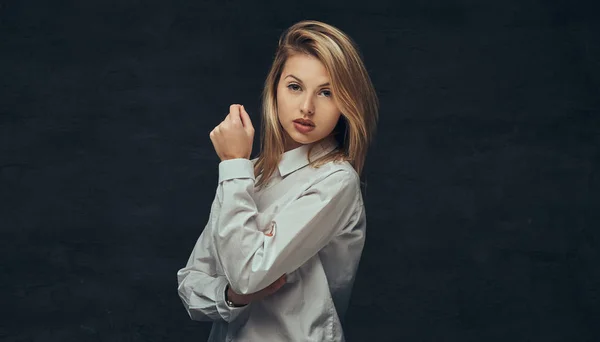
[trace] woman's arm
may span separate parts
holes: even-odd
[[[230,322],[236,318],[245,308],[229,307],[225,302],[225,290],[228,283],[226,276],[217,274],[217,266],[214,258],[212,254],[214,249],[211,245],[211,241],[209,231],[212,228],[208,224],[197,241],[185,267],[181,269],[177,272],[178,285],[178,293],[191,319],[199,321],[206,321],[223,320]],[[213,213],[218,211],[218,202],[214,200],[209,222],[212,220]]]
[[[255,181],[252,164],[248,159],[241,158],[222,161],[219,165],[219,184],[217,196],[222,209],[212,222],[212,236],[215,249],[215,257],[220,263],[232,289],[237,293],[244,294],[255,292],[269,285],[283,274],[294,271],[312,257],[323,247],[354,218],[360,193],[358,176],[349,170],[341,169],[335,171],[313,185],[296,200],[281,211],[271,220],[265,224],[260,225],[257,220],[258,212],[253,198]]]

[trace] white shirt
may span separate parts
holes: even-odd
[[[366,216],[360,189],[360,178],[349,162],[330,162],[318,168],[310,167],[307,157],[309,145],[305,145],[285,152],[269,184],[259,191],[255,186],[253,167],[255,160],[237,159],[222,161],[219,165],[219,182],[207,224],[196,243],[186,266],[177,272],[179,294],[191,318],[200,321],[214,321],[208,341],[345,341],[342,325],[365,240]],[[274,294],[239,308],[230,307],[224,302],[225,288],[228,282],[232,290],[241,294],[255,293],[272,283],[285,273],[288,281]],[[312,156],[313,160],[328,153],[337,147],[333,138],[315,144]]]

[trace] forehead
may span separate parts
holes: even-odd
[[[315,57],[304,54],[294,54],[287,58],[282,74],[282,77],[286,77],[287,75],[292,74],[306,83],[312,83],[321,84],[329,81],[329,75],[323,63]]]

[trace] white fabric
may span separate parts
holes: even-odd
[[[344,341],[342,324],[365,240],[366,219],[358,175],[348,162],[330,162],[318,168],[309,167],[307,157],[309,144],[284,153],[278,168],[268,185],[259,191],[255,186],[253,167],[255,160],[237,159],[224,161],[219,164],[219,182],[207,224],[196,243],[186,266],[177,272],[178,292],[192,320],[214,321],[209,341]],[[244,294],[257,292],[285,274],[288,282],[272,295],[240,308],[232,308],[226,305],[224,298],[225,286],[229,283],[233,291]],[[332,151],[337,147],[333,138],[315,144],[311,158],[315,159]]]

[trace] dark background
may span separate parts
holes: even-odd
[[[177,295],[176,271],[185,265],[194,243],[206,223],[217,180],[218,161],[207,134],[223,119],[231,103],[244,103],[258,128],[260,93],[281,31],[301,19],[319,19],[341,28],[357,41],[381,101],[380,126],[365,168],[368,237],[347,318],[346,335],[350,341],[599,341],[600,299],[599,167],[600,119],[600,14],[597,2],[524,0],[370,1],[359,4],[325,1],[262,2],[154,1],[4,1],[0,3],[0,299],[0,340],[5,341],[205,341],[211,324],[190,321]]]

